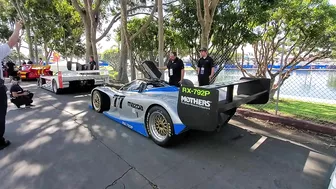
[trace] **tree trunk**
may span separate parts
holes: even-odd
[[[26,31],[26,36],[28,40],[27,39],[29,51],[29,57],[32,62],[34,59],[33,46],[31,34],[29,22],[28,23],[27,21],[25,26],[27,33]]]
[[[162,0],[158,0],[158,27],[159,45],[159,50],[158,48],[159,56],[159,67],[164,67],[164,38],[163,21],[163,13]],[[161,74],[161,79],[165,80],[164,79],[164,70],[161,70],[162,76]]]
[[[88,0],[87,5],[88,3],[87,9],[88,11],[86,15],[88,21],[90,21],[90,25],[91,25],[90,29],[91,35],[90,35],[92,50],[92,55],[94,59],[97,63],[96,70],[99,70],[98,57],[96,42],[96,29],[98,24],[97,21],[99,20],[95,18],[98,17],[98,16],[96,11],[92,11],[92,2],[89,0]]]
[[[39,63],[38,50],[36,36],[34,36],[34,43],[35,49],[34,47],[35,52],[34,50],[35,54],[35,63],[38,64]]]
[[[130,44],[128,50],[128,55],[131,65],[131,80],[135,80],[136,78],[136,74],[135,59],[133,57],[132,47]]]
[[[91,24],[85,21],[84,27],[85,25],[85,30],[86,46],[86,66],[88,66],[88,64],[90,56],[92,56],[93,52],[91,40]]]
[[[202,26],[201,39],[201,48],[206,47],[204,48],[208,48],[209,43],[209,39],[210,29],[206,24],[203,28]]]
[[[128,56],[127,47],[127,23],[127,0],[120,0],[121,8],[121,43],[120,56],[118,74],[118,80],[123,83],[127,83],[128,82],[127,69],[127,54]]]
[[[128,83],[127,68],[127,49],[125,37],[123,30],[121,30],[121,38],[122,44],[121,42],[120,56],[119,63],[118,76],[118,80],[123,83]]]

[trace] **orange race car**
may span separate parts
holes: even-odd
[[[19,75],[21,79],[24,80],[36,79],[40,77],[40,75],[43,75],[52,76],[52,72],[50,69],[50,65],[42,66],[44,65],[25,64],[27,65],[22,65],[21,69],[18,72],[18,77]]]

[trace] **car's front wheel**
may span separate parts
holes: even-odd
[[[173,127],[173,123],[167,111],[163,108],[159,106],[153,106],[149,111],[147,115],[146,122],[146,124],[147,130],[153,141],[157,144],[161,146],[166,146],[170,145],[173,141],[174,137]]]
[[[101,92],[97,90],[95,90],[92,94],[91,101],[93,108],[96,112],[102,113],[104,111],[108,110],[108,109],[110,105],[107,95],[106,95]]]

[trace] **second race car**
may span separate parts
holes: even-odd
[[[94,88],[91,93],[91,101],[90,106],[96,111],[105,115],[115,121],[147,137],[149,137],[157,144],[161,146],[167,146],[179,135],[191,129],[206,131],[214,131],[227,124],[236,111],[241,104],[263,104],[267,103],[270,89],[270,79],[259,79],[243,78],[236,82],[196,87],[188,80],[184,80],[181,87],[170,86],[166,81],[160,79],[161,73],[156,67],[153,62],[147,61],[142,64],[147,74],[147,79],[138,79],[131,82],[118,89],[106,86],[102,86]],[[233,95],[234,86],[238,86],[237,95]]]

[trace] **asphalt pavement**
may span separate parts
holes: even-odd
[[[162,148],[150,140],[124,126],[117,124],[102,114],[99,114],[88,108],[89,92],[74,93],[57,95],[42,89],[37,89],[35,82],[26,82],[21,85],[35,93],[34,101],[35,107],[17,109],[13,104],[9,104],[5,137],[11,141],[12,145],[4,150],[0,151],[0,189],[90,189],[150,189],[154,188],[167,189],[294,189],[326,189],[330,175],[332,165],[336,160],[336,138],[318,135],[263,122],[253,119],[246,119],[236,116],[231,120],[229,125],[219,132],[211,133],[191,131],[182,139],[178,145],[168,148]]]

